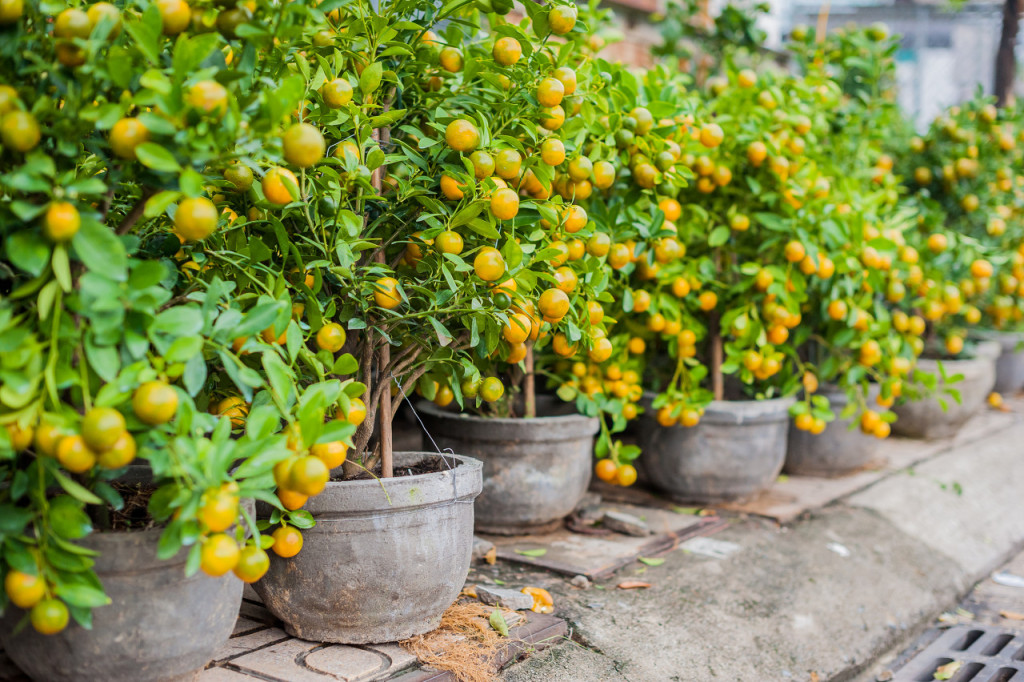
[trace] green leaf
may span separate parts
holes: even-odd
[[[377,90],[381,81],[383,70],[381,63],[375,62],[366,67],[360,77],[359,87],[365,96]]]
[[[504,617],[499,609],[494,609],[489,616],[489,625],[503,637],[508,637],[509,633],[509,627]]]
[[[638,557],[638,561],[646,565],[651,566],[660,566],[665,562],[665,558],[656,558]]]
[[[65,292],[70,292],[72,287],[72,282],[69,257],[66,245],[61,244],[54,248],[51,260],[51,265],[56,279]]]
[[[340,375],[353,374],[359,369],[358,361],[356,359],[352,354],[346,353],[335,360],[331,373]]]
[[[126,281],[128,261],[124,245],[110,229],[89,217],[82,220],[80,229],[74,236],[72,243],[77,255],[88,270],[101,274],[110,279],[120,282]]]
[[[530,557],[539,557],[544,556],[547,552],[547,550],[543,548],[537,548],[539,549],[521,550],[517,549],[513,551],[519,555]]]
[[[55,498],[51,501],[48,513],[48,520],[51,527],[58,535],[65,539],[72,540],[84,537],[92,531],[92,526],[89,518],[78,503],[71,497],[62,495]]]
[[[727,226],[717,226],[711,233],[708,240],[709,246],[714,248],[722,245],[726,243],[731,235],[731,229]]]
[[[35,230],[24,230],[12,234],[7,237],[5,246],[8,258],[15,266],[34,276],[38,276],[44,271],[51,254],[51,245]]]
[[[76,499],[87,504],[102,504],[102,500],[97,496],[80,484],[61,473],[55,465],[49,468],[58,483],[66,492]]]
[[[173,191],[163,191],[156,194],[147,200],[144,211],[145,218],[153,218],[165,212],[167,208],[182,196],[181,192]]]
[[[144,165],[154,170],[164,172],[177,172],[181,170],[181,167],[171,152],[156,143],[146,142],[136,147],[136,154],[140,162]]]
[[[55,591],[56,595],[71,605],[87,608],[92,608],[104,606],[110,604],[111,600],[102,590],[95,587],[83,584],[58,585]]]

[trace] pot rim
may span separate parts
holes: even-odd
[[[427,457],[455,460],[455,466],[441,471],[382,479],[377,478],[343,481],[328,481],[323,492],[310,498],[303,508],[319,518],[354,516],[369,516],[381,513],[415,510],[440,504],[471,503],[482,489],[482,461],[463,455],[422,451],[395,451],[395,469],[401,468],[400,460]]]
[[[438,434],[455,438],[461,441],[509,441],[508,430],[518,431],[514,438],[521,441],[536,442],[564,441],[594,436],[600,429],[599,418],[576,413],[572,414],[527,418],[503,418],[481,417],[460,412],[453,412],[440,408],[429,401],[421,401],[416,407],[428,421],[434,420],[433,427]]]
[[[976,344],[973,354],[958,358],[932,358],[922,357],[918,358],[918,368],[923,363],[936,363],[941,362],[945,365],[964,366],[972,363],[985,362],[983,363],[994,362],[1002,352],[1002,348],[998,341],[990,340],[984,340]]]
[[[547,424],[586,421],[598,421],[598,417],[593,417],[576,412],[572,414],[532,417],[533,418],[521,417],[510,418],[504,417],[483,417],[461,412],[450,411],[439,407],[431,401],[422,400],[417,403],[417,410],[438,416],[478,423],[507,425],[541,423]]]

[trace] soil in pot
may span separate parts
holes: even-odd
[[[355,644],[390,642],[421,634],[437,627],[444,610],[456,599],[469,572],[473,531],[473,501],[481,489],[481,463],[468,457],[418,452],[394,452],[394,478],[334,481],[304,506],[316,519],[316,526],[303,532],[303,548],[295,557],[284,559],[272,553],[270,570],[254,587],[269,610],[284,622],[288,633],[306,640]],[[427,473],[416,473],[418,467],[427,467]],[[257,510],[265,518],[270,508]]]
[[[483,462],[483,490],[475,502],[476,529],[481,532],[509,535],[544,532],[560,525],[563,518],[573,511],[586,492],[591,479],[594,437],[600,428],[599,419],[577,414],[572,404],[565,403],[552,396],[537,396],[538,418],[500,418],[480,417],[443,409],[425,401],[417,405],[428,434],[423,436],[424,448],[431,446],[430,436],[438,448],[471,456]]]
[[[973,416],[982,408],[995,383],[996,360],[1001,352],[1000,345],[990,342],[977,343],[970,356],[960,359],[949,359],[941,360],[921,358],[916,366],[919,370],[935,374],[939,379],[937,392],[920,400],[900,404],[892,408],[898,417],[893,426],[893,433],[905,437],[927,439],[951,437]],[[947,376],[962,375],[962,380],[948,385],[942,380],[938,365],[940,361]],[[959,403],[943,390],[948,387],[958,390],[961,397]]]
[[[778,398],[758,401],[713,401],[696,427],[663,427],[658,424],[651,409],[644,411],[640,444],[643,452],[640,461],[651,483],[679,501],[703,504],[750,498],[770,487],[782,469],[786,453],[789,419],[788,411],[795,398]]]
[[[163,682],[194,679],[231,635],[241,603],[243,583],[231,574],[215,579],[201,573],[185,577],[186,548],[170,560],[157,560],[157,547],[162,529],[156,528],[144,510],[150,489],[122,486],[126,495],[126,512],[111,517],[112,527],[124,529],[92,533],[79,544],[99,552],[94,569],[113,603],[93,610],[93,628],[88,631],[73,622],[57,635],[40,635],[30,626],[14,631],[26,613],[10,605],[0,621],[0,642],[10,658],[31,678],[51,682]]]
[[[845,475],[862,469],[876,458],[881,441],[876,437],[864,433],[857,427],[851,428],[852,419],[841,419],[837,417],[819,435],[798,429],[790,422],[786,459],[783,471],[791,474],[830,477]],[[832,411],[838,415],[848,405],[848,398],[845,392],[834,386],[822,386],[820,393],[829,399]],[[872,383],[866,399],[873,405],[879,393],[879,387]]]

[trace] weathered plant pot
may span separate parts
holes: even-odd
[[[981,341],[998,343],[1000,347],[1000,354],[997,359],[995,370],[996,375],[993,390],[1000,393],[1012,394],[1024,388],[1024,332],[1008,332],[993,330],[972,330],[970,336]]]
[[[444,464],[436,453],[396,452],[394,456],[395,471],[422,463],[442,463],[443,471],[388,479],[329,482],[325,490],[308,501],[305,508],[312,513],[317,525],[303,532],[303,549],[295,556],[284,560],[271,552],[271,566],[266,576],[253,585],[268,609],[284,622],[287,632],[304,640],[355,644],[393,642],[430,631],[438,626],[443,612],[452,604],[463,587],[470,565],[473,534],[473,501],[481,490],[481,463],[468,457],[446,455]]]
[[[186,549],[170,560],[157,560],[157,547],[161,530],[93,533],[79,544],[99,552],[94,568],[113,604],[93,609],[93,628],[87,631],[72,620],[65,630],[55,635],[39,635],[29,624],[14,635],[14,628],[26,613],[11,605],[0,620],[0,642],[9,657],[31,678],[51,682],[160,682],[194,680],[232,633],[241,603],[243,583],[231,574],[215,579],[201,573],[185,577]]]
[[[1002,351],[1000,345],[993,342],[978,343],[973,358],[942,361],[943,368],[948,376],[960,374],[963,379],[949,386],[960,392],[961,399],[959,403],[951,397],[943,393],[944,384],[939,373],[937,360],[921,358],[916,365],[919,370],[933,373],[939,377],[937,393],[919,400],[898,405],[893,408],[898,418],[893,427],[893,433],[900,436],[924,439],[934,439],[952,436],[976,413],[982,408],[995,383],[996,360]],[[940,399],[944,400],[947,406],[944,410]]]
[[[784,471],[791,474],[828,477],[841,476],[863,468],[875,458],[881,441],[873,436],[865,434],[858,428],[851,428],[854,419],[837,419],[828,423],[823,432],[817,435],[797,429],[791,420],[788,437],[788,443]],[[820,394],[828,398],[832,409],[837,415],[848,405],[848,395],[836,386],[822,386]],[[879,385],[871,384],[867,398],[873,404],[880,391]]]
[[[759,401],[713,401],[696,427],[675,426],[666,428],[658,424],[651,409],[645,410],[640,442],[643,453],[640,459],[652,483],[677,500],[698,503],[708,503],[749,498],[770,487],[781,471],[786,455],[789,416],[788,411],[796,399],[788,397]]]
[[[559,525],[562,519],[573,511],[586,492],[591,479],[594,437],[600,428],[599,419],[574,413],[533,418],[485,418],[445,410],[423,400],[417,407],[423,417],[427,431],[439,447],[475,457],[483,462],[483,490],[475,504],[476,529],[482,532],[511,535],[545,531]],[[423,438],[425,448],[431,445],[426,433]],[[552,409],[558,409],[552,400]]]

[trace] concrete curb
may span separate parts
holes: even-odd
[[[715,538],[737,543],[742,549],[726,559],[711,559],[676,551],[661,566],[626,569],[599,590],[556,589],[557,614],[570,620],[576,643],[559,646],[506,671],[503,679],[515,682],[597,680],[849,680],[868,667],[878,656],[910,640],[937,614],[956,603],[974,583],[1012,556],[1024,543],[1024,511],[1019,503],[1024,486],[1024,420],[965,442],[961,439],[911,470],[896,473],[793,526],[781,528],[758,519],[738,523]],[[619,580],[640,571],[652,587],[644,591],[614,589]]]

